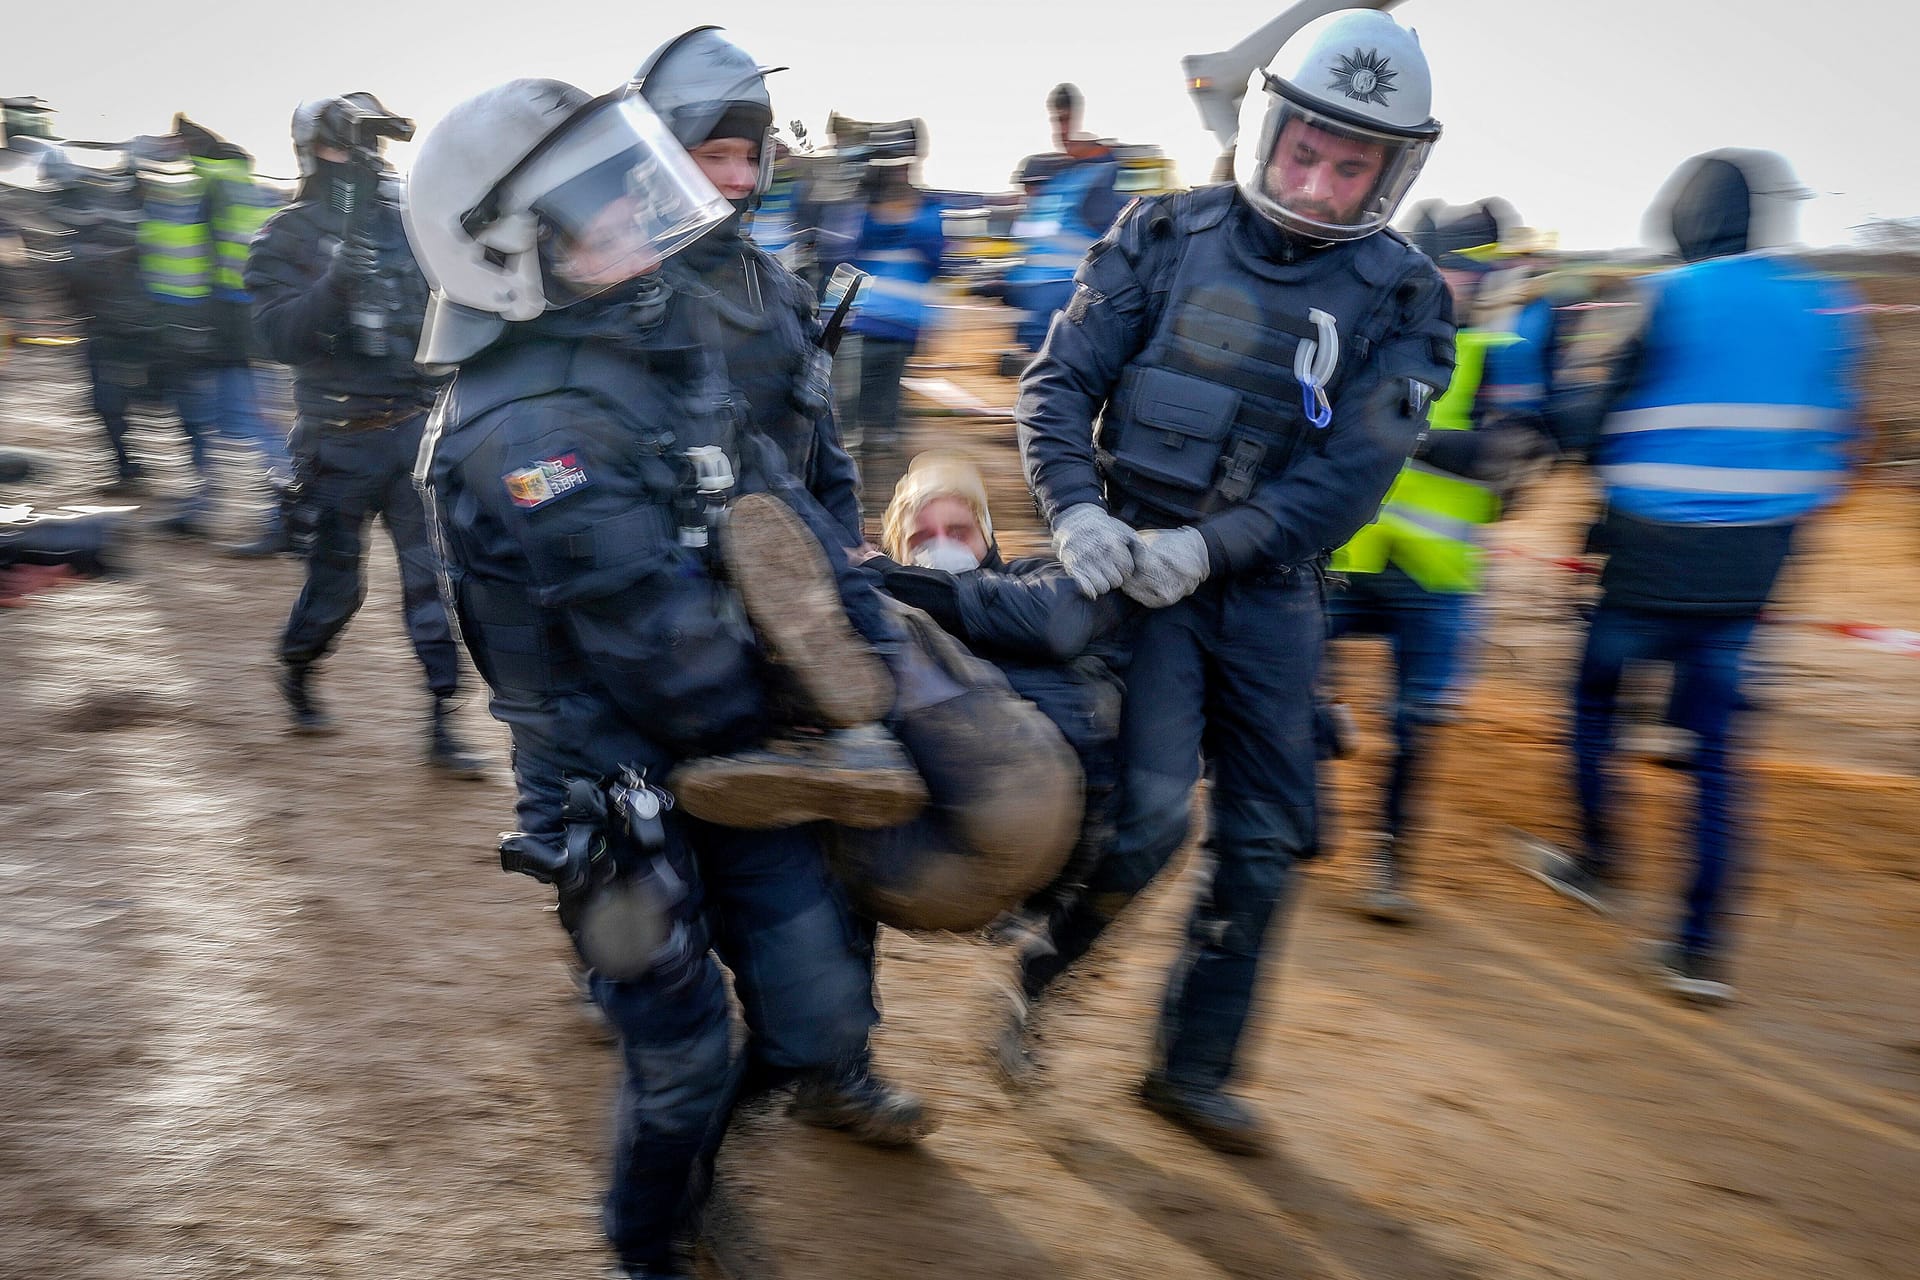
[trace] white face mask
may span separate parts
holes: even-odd
[[[980,567],[980,559],[964,544],[942,536],[936,536],[916,547],[911,554],[911,563],[917,566],[960,574]]]

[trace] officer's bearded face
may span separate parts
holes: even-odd
[[[1266,187],[1278,204],[1295,213],[1331,225],[1352,225],[1374,193],[1387,160],[1383,144],[1358,140],[1321,128],[1297,116],[1284,124],[1267,167]]]

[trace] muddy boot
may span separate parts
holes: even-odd
[[[312,663],[285,663],[277,680],[277,687],[289,706],[292,732],[308,735],[327,735],[336,732],[336,725],[313,696],[311,685],[316,671]]]
[[[1405,891],[1405,879],[1392,836],[1382,836],[1374,852],[1370,870],[1370,882],[1363,899],[1366,913],[1370,918],[1384,923],[1405,924],[1414,922],[1419,914],[1418,904]]]
[[[878,726],[813,736],[782,738],[735,754],[691,760],[675,770],[665,783],[685,813],[717,825],[746,829],[779,829],[821,820],[861,829],[893,827],[912,819],[927,802],[927,789],[902,746]]]
[[[1255,1156],[1267,1154],[1271,1145],[1264,1123],[1250,1107],[1221,1090],[1179,1084],[1156,1072],[1143,1079],[1139,1092],[1140,1101],[1149,1109],[1191,1131],[1203,1144],[1228,1154]]]
[[[889,1084],[873,1073],[870,1063],[862,1060],[846,1067],[809,1073],[798,1085],[788,1114],[809,1125],[846,1131],[857,1140],[874,1146],[891,1147],[910,1145],[938,1128],[938,1122],[915,1093]]]
[[[453,732],[451,723],[455,700],[448,695],[435,695],[432,713],[428,761],[430,766],[458,779],[475,780],[485,777],[485,761],[480,755],[468,749]]]
[[[807,719],[827,728],[849,728],[878,721],[891,709],[895,689],[885,664],[848,622],[826,554],[808,527],[778,499],[768,494],[749,494],[737,500],[730,510],[722,544],[728,579],[739,595],[755,631],[774,664],[791,678]]]

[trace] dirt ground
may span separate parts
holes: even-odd
[[[1563,707],[1581,578],[1546,559],[1572,553],[1586,496],[1579,476],[1557,478],[1502,529],[1476,683],[1434,766],[1435,804],[1417,846],[1424,922],[1386,930],[1356,913],[1357,865],[1382,766],[1376,650],[1363,642],[1341,650],[1343,686],[1361,709],[1368,750],[1334,769],[1336,854],[1314,868],[1244,1058],[1246,1089],[1282,1135],[1278,1155],[1257,1161],[1214,1156],[1128,1100],[1147,1053],[1153,1004],[1192,886],[1184,872],[1157,889],[1050,1011],[1043,1082],[1016,1095],[995,1083],[981,1038],[1005,957],[971,938],[885,936],[883,1062],[942,1109],[946,1125],[916,1152],[874,1153],[760,1107],[741,1117],[723,1158],[721,1252],[741,1277],[1161,1277],[1912,1277],[1920,1241],[1920,967],[1920,709],[1915,655],[1870,648],[1805,620],[1920,628],[1920,517],[1898,470],[1884,470],[1813,534],[1763,646],[1750,787],[1756,811],[1737,957],[1742,1003],[1712,1014],[1671,1004],[1636,976],[1636,940],[1662,929],[1680,876],[1685,775],[1633,768],[1636,899],[1627,922],[1606,923],[1564,905],[1512,870],[1509,829],[1570,830]],[[486,783],[443,782],[420,766],[426,696],[402,631],[390,550],[376,549],[369,598],[321,686],[345,731],[330,740],[288,738],[271,684],[273,643],[300,578],[293,562],[245,563],[141,531],[127,577],[65,589],[0,615],[0,886],[0,1276],[82,1280],[593,1275],[603,1260],[594,1220],[613,1067],[610,1051],[574,1006],[543,889],[496,870],[492,840],[511,819],[504,737],[472,697],[463,723],[501,762]],[[22,349],[0,376],[0,439],[59,452],[58,500],[83,502],[107,475],[71,350]],[[990,468],[998,520],[1016,546],[1032,534],[1005,421],[924,416],[912,443],[961,446]],[[986,372],[998,318],[964,310],[921,371],[1004,407],[1011,386]],[[1879,420],[1911,422],[1920,348],[1896,345],[1880,377]],[[238,479],[223,512],[228,537],[245,533]],[[164,422],[139,443],[172,452]]]

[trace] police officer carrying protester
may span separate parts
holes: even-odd
[[[1081,266],[1074,294],[1022,382],[1016,413],[1026,473],[1066,568],[1089,594],[1119,587],[1150,608],[1134,640],[1121,733],[1121,794],[1116,839],[1078,907],[1021,957],[1021,990],[1030,998],[1082,954],[1182,845],[1203,754],[1212,771],[1210,841],[1214,860],[1168,988],[1142,1101],[1223,1151],[1251,1154],[1266,1146],[1260,1118],[1226,1091],[1253,1003],[1270,921],[1289,898],[1297,861],[1316,852],[1312,691],[1323,637],[1321,574],[1325,557],[1371,518],[1451,376],[1454,331],[1446,289],[1432,264],[1386,227],[1441,130],[1431,117],[1428,67],[1414,35],[1380,12],[1347,10],[1309,26],[1288,43],[1243,107],[1234,183],[1140,202],[1123,215]]]
[[[829,353],[822,349],[813,290],[746,235],[746,224],[770,185],[774,161],[773,114],[765,76],[780,68],[761,67],[717,27],[702,25],[656,49],[636,75],[633,84],[732,207],[733,215],[674,257],[666,268],[706,294],[720,319],[726,365],[736,393],[752,425],[781,448],[789,470],[845,530],[850,545],[863,541],[857,470],[839,438],[831,413]]]
[[[785,473],[776,448],[738,425],[714,312],[659,266],[734,212],[641,97],[623,92],[598,98],[553,80],[516,80],[455,106],[422,144],[409,180],[408,232],[434,289],[419,356],[426,365],[455,368],[419,463],[463,637],[513,738],[520,833],[502,842],[502,865],[556,885],[563,922],[590,971],[589,988],[617,1033],[625,1072],[603,1228],[627,1276],[684,1275],[681,1251],[746,1064],[734,1054],[727,990],[711,947],[727,957],[751,1036],[752,1067],[796,1080],[796,1114],[876,1142],[910,1142],[929,1126],[918,1099],[880,1083],[868,1065],[867,1037],[877,1020],[867,956],[809,826],[719,833],[660,788],[679,761],[763,740],[774,721],[773,653],[792,682],[783,696],[832,745],[886,715],[897,693],[882,656],[855,633],[826,556],[828,519]],[[845,742],[832,773],[870,804],[859,814],[820,809],[819,818],[892,824],[911,818],[926,794],[897,743]],[[704,873],[720,840],[740,883],[710,892]]]
[[[303,103],[294,113],[293,138],[303,177],[296,201],[269,221],[254,245],[245,272],[256,325],[273,357],[293,367],[298,418],[294,436],[299,519],[308,535],[306,582],[282,633],[280,686],[298,733],[332,733],[334,724],[313,695],[315,671],[364,600],[366,536],[374,515],[384,522],[398,560],[406,625],[433,699],[428,745],[429,763],[459,776],[478,777],[482,763],[453,733],[452,714],[458,683],[457,651],[437,583],[437,569],[422,507],[411,476],[434,385],[412,362],[427,291],[402,229],[397,187],[379,152],[387,138],[411,138],[412,123],[389,113],[372,94],[361,92]]]

